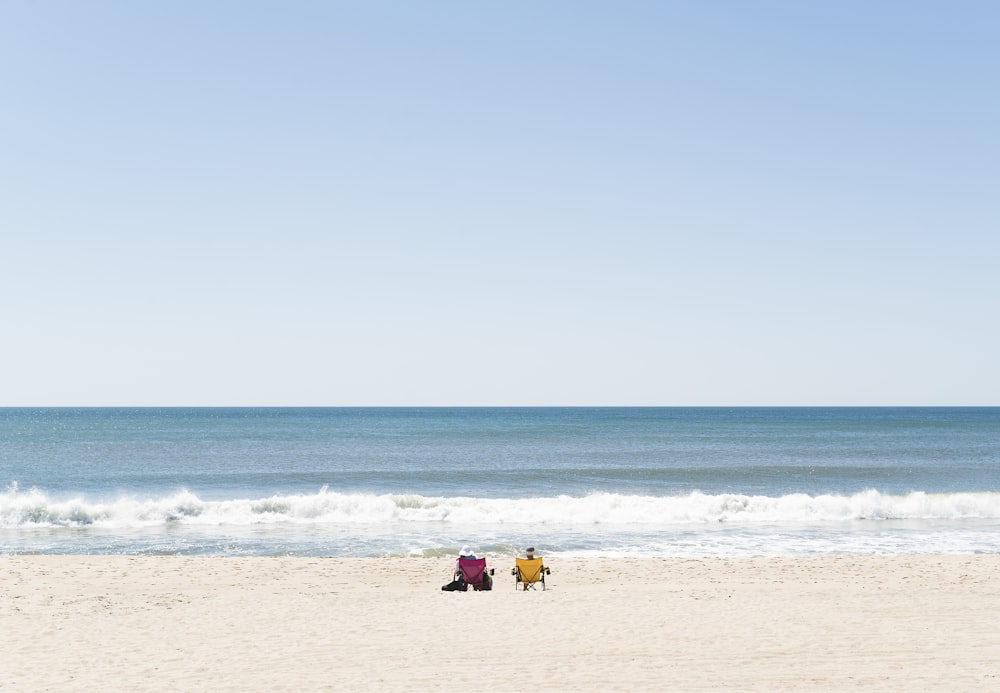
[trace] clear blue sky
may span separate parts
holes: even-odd
[[[44,2],[5,0],[0,15],[0,405],[998,405],[1000,399],[1000,3],[992,2],[233,2]]]

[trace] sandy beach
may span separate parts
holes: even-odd
[[[442,593],[452,563],[448,558],[426,559],[14,556],[0,558],[0,647],[4,654],[0,689],[15,691],[123,690],[246,691],[376,690],[808,690],[963,691],[1000,689],[1000,556],[931,556],[768,559],[552,559],[548,591],[515,592],[508,559],[491,558],[497,584],[492,592]]]

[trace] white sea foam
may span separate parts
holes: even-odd
[[[265,498],[237,498],[226,500],[204,500],[188,490],[150,499],[130,496],[98,501],[82,496],[57,496],[38,489],[21,490],[13,483],[0,498],[0,528],[36,526],[150,527],[175,523],[197,526],[239,526],[283,523],[292,524],[361,525],[443,523],[456,526],[498,524],[567,525],[580,527],[675,526],[715,524],[752,525],[779,523],[805,526],[858,521],[1000,519],[1000,493],[994,492],[887,495],[871,490],[851,495],[820,495],[792,494],[779,497],[698,493],[665,497],[598,493],[580,497],[562,496],[529,498],[428,497],[417,495],[338,493],[325,487],[312,494],[277,495]]]

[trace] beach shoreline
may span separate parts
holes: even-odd
[[[0,676],[0,690],[52,690],[425,690],[485,688],[492,690],[902,690],[995,690],[1000,684],[1000,639],[996,635],[995,614],[1000,612],[1000,555],[941,555],[781,558],[553,558],[547,591],[515,592],[511,558],[487,557],[496,574],[493,592],[443,593],[453,558],[334,558],[172,557],[15,555],[0,557],[0,644],[10,665]]]

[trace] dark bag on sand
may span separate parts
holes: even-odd
[[[457,579],[446,585],[442,586],[442,591],[467,591],[467,586],[465,582],[461,579]]]

